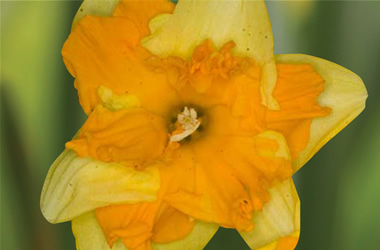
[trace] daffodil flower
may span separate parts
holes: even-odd
[[[167,0],[149,0],[95,1],[85,0],[73,22],[73,30],[61,51],[67,68],[74,77],[80,103],[89,118],[52,166],[46,179],[41,198],[41,210],[46,219],[53,223],[71,221],[78,248],[82,250],[127,249],[135,250],[150,249],[202,249],[216,232],[219,226],[237,229],[252,249],[295,249],[300,231],[300,202],[291,177],[329,140],[349,123],[364,109],[367,92],[360,78],[348,70],[333,63],[308,55],[273,55],[273,42],[270,24],[264,1],[232,0],[182,0],[176,5]]]

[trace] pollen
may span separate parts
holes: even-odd
[[[177,121],[175,125],[175,129],[172,133],[170,137],[170,141],[173,142],[178,142],[189,136],[195,132],[197,130],[201,123],[200,119],[197,118],[197,113],[195,109],[186,107],[185,105],[183,112],[179,113],[177,117]]]

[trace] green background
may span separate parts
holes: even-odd
[[[359,117],[332,140],[301,170],[295,175],[296,185],[301,201],[301,236],[297,249],[332,249],[336,250],[377,249],[380,244],[380,64],[380,1],[336,1],[304,2],[275,1],[267,3],[273,27],[276,54],[295,53],[309,54],[329,60],[346,67],[361,76],[369,92],[367,107]],[[70,223],[52,225],[45,221],[39,210],[39,198],[45,176],[50,165],[63,149],[66,141],[70,140],[85,120],[85,116],[78,103],[72,79],[61,60],[60,50],[70,32],[71,22],[81,2],[75,1],[1,1],[1,249],[66,250],[75,249],[74,238],[71,233]],[[249,249],[234,230],[222,229],[211,241],[205,249]]]

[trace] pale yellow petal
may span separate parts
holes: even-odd
[[[152,33],[159,32],[159,29],[161,29],[167,21],[171,19],[172,14],[162,14],[158,15],[149,21],[149,28],[151,32]]]
[[[84,0],[75,16],[73,21],[72,28],[74,28],[80,19],[87,15],[107,16],[111,16],[115,7],[120,1],[121,0]]]
[[[115,243],[112,249],[108,246],[103,232],[99,225],[94,212],[89,212],[73,219],[72,224],[73,233],[76,239],[77,250],[127,250],[127,249],[120,240]],[[219,228],[219,225],[197,221],[192,232],[185,238],[181,240],[175,241],[165,244],[153,244],[153,250],[190,250],[203,249]]]
[[[152,33],[148,38],[143,39],[142,45],[153,53],[162,57],[173,56],[178,56],[185,59],[190,58],[196,46],[209,39],[219,48],[229,41],[233,41],[237,44],[234,53],[238,55],[253,58],[262,68],[262,77],[261,84],[264,104],[273,109],[278,108],[278,104],[271,95],[277,80],[277,73],[273,53],[273,40],[271,27],[269,17],[263,0],[181,0],[177,5],[173,14],[154,18],[150,25]]]
[[[154,201],[160,185],[160,179],[158,169],[152,166],[147,168],[143,171],[136,170],[132,167],[128,167],[115,163],[106,163],[94,160],[91,158],[80,158],[72,151],[66,149],[57,159],[51,167],[45,181],[41,197],[41,210],[46,219],[52,223],[57,223],[70,220],[82,214],[100,207],[106,206],[111,204],[130,203],[134,203],[144,201]]]
[[[206,245],[211,239],[216,232],[218,230],[219,226],[215,224],[200,221],[196,221],[193,230],[186,238],[168,243],[164,244],[153,244],[153,249],[156,250],[192,250],[203,249]]]
[[[94,212],[89,212],[82,215],[72,220],[72,230],[74,235],[76,239],[76,244],[77,250],[127,250],[127,249],[124,245],[120,240],[116,241],[112,248],[112,249],[108,246],[105,236],[102,230],[99,225]]]
[[[255,213],[253,218],[255,227],[251,232],[241,232],[240,234],[252,249],[276,249],[270,247],[277,246],[280,241],[286,237],[296,237],[297,240],[300,229],[300,203],[292,178],[285,181],[280,183],[279,183],[274,187],[269,190],[270,194],[270,201],[264,206],[262,211]]]
[[[253,1],[243,0],[181,0],[177,5],[173,14],[168,18],[167,14],[165,15],[166,23],[164,21],[161,28],[156,27],[151,36],[145,39],[144,46],[150,49],[154,54],[162,56],[177,56],[189,59],[191,56],[195,47],[200,44],[206,39],[210,39],[218,48],[230,41],[235,41],[236,45],[235,52],[240,55],[253,57],[257,62],[264,63],[273,58],[273,41],[270,23],[267,11],[264,2],[260,0]],[[161,18],[156,18],[153,20],[162,22]]]
[[[305,55],[277,55],[275,58],[278,63],[310,64],[325,81],[325,91],[319,96],[318,101],[321,106],[325,106],[332,109],[330,116],[313,119],[310,129],[310,138],[306,147],[295,161],[294,166],[297,171],[300,168],[324,145],[334,136],[351,122],[354,118],[358,116],[365,107],[365,103],[367,98],[367,91],[360,77],[347,69],[336,64],[316,57]]]

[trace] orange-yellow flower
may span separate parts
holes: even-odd
[[[116,5],[117,1],[99,2],[87,1],[83,3],[70,36],[63,47],[62,53],[67,68],[74,77],[79,100],[89,118],[72,141],[66,143],[66,149],[53,165],[47,177],[41,199],[41,208],[44,215],[51,222],[72,221],[78,249],[202,249],[220,226],[237,229],[252,249],[294,249],[299,238],[299,201],[291,176],[332,137],[358,115],[364,107],[367,94],[360,78],[348,70],[324,60],[304,55],[273,55],[273,43],[270,25],[264,2],[241,0],[228,1],[182,0],[177,6],[166,0],[150,0],[144,1],[124,0]],[[82,18],[83,13],[109,15],[105,17],[88,15]]]

